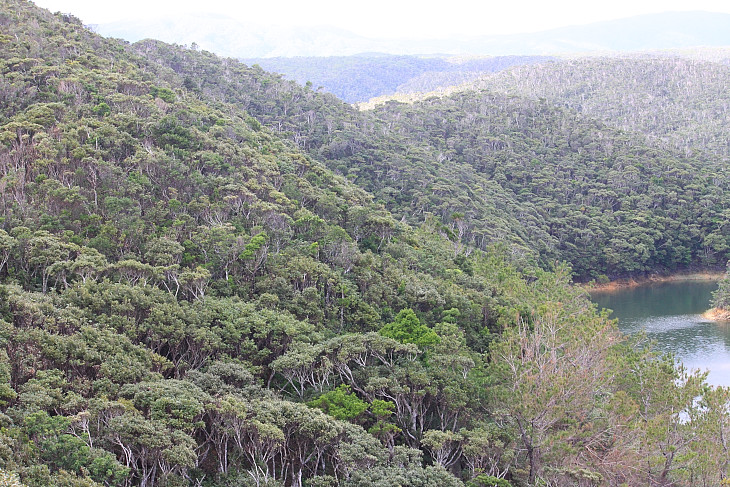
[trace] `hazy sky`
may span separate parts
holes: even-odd
[[[220,13],[248,23],[290,25],[334,25],[361,35],[373,37],[408,37],[439,38],[461,34],[505,34],[537,31],[563,26],[589,23],[655,12],[700,10],[730,13],[730,2],[726,0],[616,0],[602,1],[580,0],[450,0],[437,2],[406,0],[371,0],[363,1],[329,0],[132,0],[117,1],[96,0],[35,0],[36,4],[49,10],[74,14],[87,24],[97,24],[133,18],[159,17],[171,12],[183,13],[208,12]]]

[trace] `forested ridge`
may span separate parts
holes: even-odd
[[[616,170],[643,169],[661,181],[598,197],[595,204],[619,223],[602,227],[607,232],[631,219],[630,235],[643,236],[650,224],[694,224],[682,255],[651,253],[675,242],[655,240],[641,266],[717,265],[726,250],[706,245],[707,235],[722,234],[725,179],[694,161],[642,145],[640,139],[544,104],[484,92],[361,113],[330,96],[205,52],[145,40],[134,45],[94,35],[71,15],[52,14],[22,0],[0,1],[0,485],[37,487],[160,486],[349,486],[716,485],[727,473],[728,394],[656,353],[640,338],[625,340],[605,312],[599,312],[572,281],[552,215],[576,204],[559,178],[531,182],[520,162],[527,151],[547,173],[564,170],[560,160],[592,190],[593,176],[586,164],[601,155]],[[645,215],[607,207],[620,195],[648,207]],[[577,273],[608,272],[607,268],[576,262]],[[478,157],[476,147],[497,144]],[[599,218],[590,202],[583,213]],[[554,140],[543,139],[561,124]]]
[[[699,267],[722,267],[730,256],[730,233],[728,229],[729,178],[723,161],[710,157],[655,145],[647,134],[622,131],[587,115],[545,101],[480,90],[467,90],[410,104],[390,102],[361,113],[331,96],[232,61],[221,63],[210,53],[178,50],[159,42],[143,41],[135,46],[140,53],[171,68],[202,94],[231,101],[335,171],[369,191],[397,217],[417,226],[431,215],[438,217],[456,248],[461,246],[483,248],[498,241],[507,244],[516,258],[537,259],[543,267],[557,260],[570,262],[578,280],[613,278]],[[540,69],[523,67],[514,70]]]
[[[442,162],[439,175],[425,187],[434,193],[425,204],[417,197],[410,199],[424,205],[436,203],[433,210],[445,221],[456,221],[464,228],[459,237],[472,243],[481,241],[478,232],[500,217],[491,213],[486,219],[474,198],[458,198],[472,180],[497,186],[502,201],[514,201],[508,211],[527,235],[524,240],[544,261],[554,259],[570,262],[578,279],[613,277],[663,270],[673,271],[693,265],[712,266],[724,263],[728,256],[728,177],[722,166],[699,159],[685,159],[668,151],[651,147],[643,137],[617,131],[569,110],[556,108],[543,101],[533,101],[484,92],[468,91],[409,105],[391,104],[374,109],[374,114],[381,123],[392,127],[396,143],[408,145],[426,141],[431,156]],[[382,190],[376,186],[373,192],[379,195]]]
[[[705,158],[727,161],[730,154],[728,142],[728,127],[730,99],[726,88],[730,82],[730,67],[724,62],[713,62],[669,56],[656,57],[642,56],[582,59],[542,64],[538,69],[518,67],[476,81],[473,86],[526,96],[545,98],[556,104],[571,108],[615,126],[644,133],[655,143],[688,155],[699,153]]]

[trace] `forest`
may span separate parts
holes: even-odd
[[[305,87],[233,61],[222,66],[211,53],[177,49],[154,40],[137,43],[137,51],[153,61],[168,66],[202,95],[226,100],[247,111],[276,134],[295,143],[298,148],[369,192],[397,218],[415,226],[432,216],[438,218],[455,247],[483,248],[493,242],[508,246],[515,258],[538,262],[544,268],[557,260],[571,263],[577,281],[603,280],[654,272],[669,272],[696,267],[723,267],[730,256],[730,232],[727,226],[730,180],[721,158],[675,150],[653,142],[652,134],[609,126],[608,122],[543,99],[525,98],[495,91],[462,90],[443,97],[432,96],[413,103],[387,102],[367,111],[358,110],[327,93]],[[728,126],[722,113],[714,125]],[[511,69],[493,76],[509,77]],[[721,133],[712,141],[728,140]],[[514,71],[540,68],[522,66]]]
[[[608,312],[593,306],[580,282],[696,268],[724,268],[730,255],[728,173],[718,161],[658,143],[643,131],[623,129],[559,103],[477,89],[408,104],[391,102],[364,112],[325,92],[199,49],[147,40],[132,44],[96,35],[70,14],[50,13],[25,0],[0,0],[0,435],[0,487],[345,487],[720,486],[730,474],[725,442],[730,430],[730,390],[706,385],[705,374],[685,368],[641,336],[623,337]],[[728,277],[714,298],[718,308],[727,305]]]
[[[618,128],[645,133],[654,143],[688,156],[699,153],[702,157],[727,158],[730,154],[727,142],[728,94],[724,88],[730,79],[730,68],[726,58],[720,57],[719,62],[672,56],[639,56],[630,58],[593,58],[541,65],[540,71],[520,67],[494,76],[482,77],[472,86],[514,94],[548,99],[555,103],[599,119]]]
[[[484,58],[466,58],[438,56],[374,55],[363,54],[351,56],[309,57],[244,58],[243,63],[250,65],[259,65],[267,71],[281,73],[287,78],[295,81],[302,85],[309,83],[317,89],[323,89],[348,103],[363,102],[376,97],[397,92],[428,92],[474,80],[487,73],[497,72],[510,67],[547,61],[552,58],[545,56],[492,56]]]

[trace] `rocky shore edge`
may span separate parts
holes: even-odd
[[[713,308],[702,314],[702,317],[708,320],[715,321],[721,321],[726,322],[724,321],[730,322],[730,310],[719,308]]]
[[[581,285],[589,292],[610,292],[649,284],[666,282],[698,280],[707,281],[716,281],[722,279],[726,273],[722,272],[711,272],[686,273],[666,275],[653,275],[641,278],[636,278],[620,279],[604,283],[590,283]]]

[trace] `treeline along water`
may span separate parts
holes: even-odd
[[[594,292],[590,298],[601,307],[613,310],[612,316],[618,319],[621,331],[629,335],[644,330],[648,339],[654,340],[659,350],[672,354],[691,369],[709,370],[708,383],[715,385],[730,386],[730,324],[707,320],[701,316],[710,306],[711,293],[717,288],[717,282],[710,281],[687,280],[652,284],[606,292]]]

